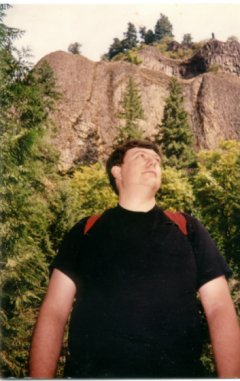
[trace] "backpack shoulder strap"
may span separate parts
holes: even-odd
[[[164,214],[171,220],[178,225],[179,229],[181,230],[183,234],[187,236],[188,234],[187,225],[187,221],[184,215],[180,212],[176,212],[164,211]]]
[[[101,214],[96,214],[94,215],[93,215],[88,218],[84,228],[84,235],[89,231],[96,221],[100,218]]]
[[[187,221],[185,217],[182,213],[178,212],[176,212],[164,211],[164,214],[172,221],[177,224],[182,233],[187,236],[188,235],[187,226]],[[97,214],[90,216],[87,220],[84,230],[84,235],[88,232],[99,218],[100,218],[101,214]]]

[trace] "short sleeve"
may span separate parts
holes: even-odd
[[[49,268],[50,276],[54,268],[59,270],[69,277],[76,283],[78,282],[77,263],[78,257],[81,250],[81,245],[83,234],[84,229],[87,218],[84,218],[76,224],[66,233],[60,246],[57,254]]]
[[[204,284],[218,277],[223,275],[228,279],[232,274],[232,273],[225,260],[218,250],[214,241],[204,226],[195,218],[191,216],[190,219],[190,238],[196,259],[198,275],[198,289]],[[188,220],[189,222],[189,215]]]

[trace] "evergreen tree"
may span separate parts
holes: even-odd
[[[166,36],[173,37],[172,30],[173,29],[172,25],[169,20],[168,17],[161,13],[159,18],[155,26],[155,41],[159,41]]]
[[[107,54],[108,59],[110,60],[115,56],[120,53],[123,52],[124,48],[122,41],[117,38],[114,38],[113,43],[111,45]]]
[[[77,42],[73,43],[71,43],[68,48],[68,52],[72,53],[73,54],[79,55],[81,54],[81,50],[82,44],[81,44]]]
[[[183,45],[191,47],[192,45],[192,37],[190,33],[187,33],[183,35],[183,38],[181,44],[183,44]]]
[[[143,39],[144,43],[148,45],[153,43],[155,39],[155,37],[154,32],[150,29],[146,31],[146,27],[140,27],[139,32],[142,39]]]
[[[136,28],[133,24],[129,22],[127,32],[124,33],[125,38],[122,43],[123,43],[123,46],[124,50],[130,50],[136,47],[137,47],[138,41],[137,36],[137,32]]]
[[[115,140],[115,144],[120,144],[127,139],[134,138],[142,138],[142,132],[139,126],[139,120],[144,119],[144,112],[142,107],[141,96],[137,85],[131,76],[130,76],[127,86],[120,103],[121,110],[118,114],[118,118],[124,120],[124,125],[119,128],[119,132]]]
[[[178,169],[190,167],[194,163],[193,136],[188,121],[188,117],[187,113],[184,109],[183,96],[181,87],[176,78],[172,78],[169,85],[170,93],[166,101],[162,122],[160,126],[160,129],[156,136],[156,142],[161,145],[162,150],[166,160],[167,165],[178,168]]]
[[[108,52],[105,56],[110,60],[115,56],[120,53],[128,51],[136,47],[137,47],[138,41],[137,36],[137,32],[136,28],[133,24],[129,22],[127,32],[124,33],[124,37],[126,37],[122,40],[118,39],[119,38],[114,38],[113,42],[110,47]]]
[[[1,368],[3,377],[23,377],[27,375],[26,371],[31,333],[35,322],[36,312],[40,302],[48,275],[48,258],[52,255],[52,251],[48,229],[52,216],[48,204],[53,194],[53,181],[56,171],[55,167],[56,156],[44,141],[44,134],[47,126],[48,114],[52,107],[57,94],[54,90],[54,81],[51,70],[47,64],[32,70],[26,63],[24,54],[16,50],[13,45],[14,39],[23,34],[16,29],[6,27],[3,23],[4,14],[1,13],[0,27],[1,45],[0,57],[1,99],[0,120],[1,138],[0,142],[1,162],[1,205],[0,209],[1,219],[0,231],[1,239],[2,263],[3,268],[1,274],[2,295],[1,326]]]

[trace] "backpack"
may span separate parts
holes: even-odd
[[[164,211],[164,214],[172,221],[178,226],[182,233],[186,236],[188,235],[187,226],[187,221],[185,216],[180,212],[176,212]],[[84,230],[84,235],[89,231],[94,224],[101,216],[101,214],[97,214],[90,216],[87,220]]]

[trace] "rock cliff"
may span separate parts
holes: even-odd
[[[108,151],[113,139],[117,132],[116,127],[118,123],[117,114],[119,110],[119,103],[130,76],[138,83],[141,94],[145,117],[141,124],[145,136],[151,136],[162,118],[165,100],[168,95],[168,84],[172,75],[177,76],[183,88],[186,110],[189,115],[189,121],[194,133],[196,142],[196,149],[205,148],[214,148],[222,139],[240,139],[240,110],[239,106],[240,92],[239,63],[240,56],[239,43],[231,42],[235,45],[221,43],[214,47],[214,40],[203,47],[197,54],[187,61],[173,60],[164,58],[154,47],[148,47],[139,53],[142,60],[141,65],[136,65],[125,62],[93,62],[82,56],[58,51],[45,56],[39,64],[45,60],[50,64],[54,71],[59,90],[63,95],[53,116],[57,132],[52,142],[60,153],[60,167],[65,170],[77,163],[94,162],[100,158],[104,158]],[[221,65],[221,70],[216,73],[208,70],[215,64]]]

